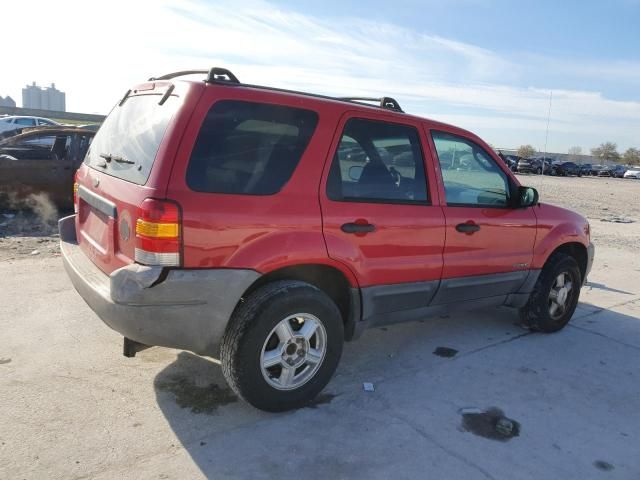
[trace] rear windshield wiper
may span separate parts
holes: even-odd
[[[119,163],[131,164],[135,164],[135,162],[130,160],[125,159],[124,157],[114,155],[106,153],[101,153],[99,156],[104,159],[105,159],[107,163],[108,163],[112,161]]]
[[[117,156],[112,156],[112,160],[118,163],[133,164],[135,164],[135,162],[124,158],[125,157]]]

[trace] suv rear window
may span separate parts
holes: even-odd
[[[140,185],[146,184],[161,142],[170,120],[180,105],[179,99],[172,94],[162,105],[158,104],[162,94],[148,94],[128,97],[122,106],[117,105],[105,120],[98,131],[85,158],[85,163],[95,169],[115,177]]]
[[[277,193],[291,177],[313,134],[319,118],[313,111],[283,106],[239,101],[223,100],[214,104],[208,113],[197,138],[187,171],[187,184],[191,189],[201,192],[236,194],[267,195]]]

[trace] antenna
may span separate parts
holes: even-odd
[[[553,92],[551,90],[550,92],[549,102],[548,115],[546,129],[544,148],[543,157],[542,168],[541,175],[544,175],[546,159],[547,148],[547,144],[549,131],[550,117],[552,101],[552,96]]]

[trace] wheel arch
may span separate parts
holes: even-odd
[[[340,311],[344,326],[345,340],[350,340],[354,338],[356,323],[361,320],[361,294],[353,276],[348,277],[344,272],[335,266],[324,264],[300,264],[282,267],[263,274],[244,292],[238,304],[259,288],[271,282],[283,280],[298,280],[314,286],[322,291],[332,299]]]
[[[545,261],[545,263],[556,253],[564,253],[574,258],[578,264],[580,270],[582,282],[584,280],[587,270],[588,260],[588,255],[587,248],[582,243],[576,242],[569,242],[560,245],[552,251]]]

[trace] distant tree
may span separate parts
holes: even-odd
[[[640,149],[632,147],[629,147],[625,152],[622,157],[625,164],[632,165],[640,165]]]
[[[591,149],[591,154],[595,157],[601,161],[606,161],[615,162],[620,159],[620,155],[617,151],[617,144],[611,142],[607,142],[601,144],[597,147]]]
[[[582,154],[582,148],[579,146],[573,146],[568,149],[568,154],[571,160],[575,162]]]
[[[536,151],[533,146],[529,145],[522,145],[518,148],[517,153],[517,155],[522,158],[529,158],[535,155]]]

